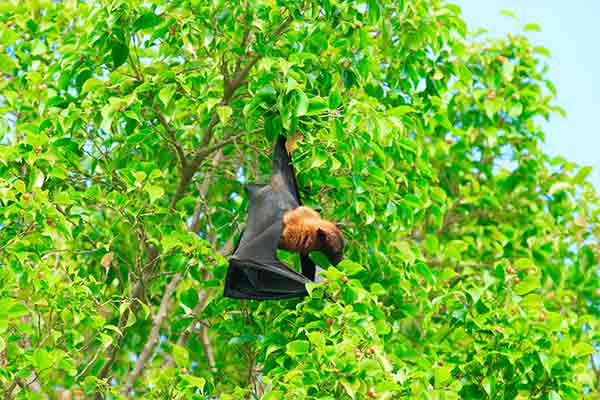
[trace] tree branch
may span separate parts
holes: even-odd
[[[12,400],[13,398],[12,394],[14,390],[18,384],[18,378],[15,378],[12,383],[8,386],[4,392],[4,396],[5,400]]]
[[[132,389],[135,381],[140,375],[144,369],[147,362],[152,354],[159,339],[160,330],[167,314],[173,293],[175,292],[184,275],[184,274],[180,272],[173,276],[166,288],[157,314],[155,315],[151,331],[144,347],[132,372],[128,375],[123,393],[126,397]]]
[[[131,297],[133,301],[131,303],[130,307],[122,313],[118,323],[118,327],[122,334],[115,343],[113,342],[108,348],[106,352],[107,354],[105,362],[97,376],[98,379],[104,379],[108,376],[125,336],[125,332],[123,332],[129,318],[129,313],[134,312],[139,307],[139,303],[136,300],[140,298],[144,290],[144,286],[143,277],[140,277],[133,288]],[[156,266],[158,259],[158,251],[156,247],[152,245],[149,245],[147,250],[150,266]],[[96,400],[102,400],[102,395],[100,392],[96,392],[95,396]]]
[[[199,315],[203,310],[207,302],[209,293],[208,290],[204,290],[199,293],[199,300],[193,311],[193,315]],[[193,323],[184,330],[178,339],[176,344],[181,347],[185,347],[190,336],[194,330],[195,323]],[[233,234],[220,250],[218,250],[219,254],[226,255],[231,252],[235,244],[235,239],[236,234]],[[208,359],[209,352],[213,353],[210,341],[205,342],[203,341],[204,349]],[[165,359],[162,365],[164,367],[173,365],[173,360],[170,356]],[[208,279],[208,273],[203,270],[203,279]],[[214,367],[209,364],[211,371]]]
[[[210,176],[207,176],[199,189],[199,197],[195,208],[194,217],[189,229],[195,232],[198,228],[198,223],[199,217],[195,217],[202,209],[203,199],[208,191],[210,182]],[[214,362],[214,353],[208,336],[208,332],[202,332],[202,343],[212,372],[216,371],[216,365]],[[209,294],[208,290],[204,289],[199,294],[199,300],[193,311],[193,315],[199,315],[205,307]],[[234,247],[236,234],[232,234],[231,236],[221,249],[218,250],[219,254],[226,255],[230,253]],[[184,330],[178,339],[177,346],[185,346],[190,336],[193,331],[194,323]],[[169,366],[173,365],[173,359],[168,355],[161,366]],[[222,158],[220,151],[213,159],[213,165],[219,162]],[[208,273],[205,269],[202,274],[204,280],[208,279]]]
[[[201,339],[207,359],[209,367],[212,373],[216,373],[217,371],[213,348],[208,333],[208,328],[204,323],[201,328]]]
[[[182,197],[195,172],[204,160],[212,153],[231,143],[244,134],[244,132],[237,133],[211,146],[215,128],[219,120],[216,107],[212,112],[209,122],[204,132],[199,148],[190,163],[186,161],[185,154],[176,140],[175,133],[169,125],[160,110],[156,110],[159,121],[169,135],[174,144],[177,144],[176,149],[181,162],[181,176],[171,203],[173,209]],[[171,281],[165,292],[151,331],[150,336],[134,369],[128,377],[125,389],[126,394],[131,390],[137,377],[141,374],[146,363],[150,357],[156,344],[161,325],[166,317],[170,297],[183,277],[178,274]],[[246,83],[246,78],[252,68],[261,57],[257,54],[253,54],[243,69],[236,71],[234,79],[230,79],[228,67],[223,64],[224,92],[219,105],[227,105],[231,100],[236,90]],[[103,379],[107,376],[118,353],[118,349],[122,343],[124,336],[120,336],[118,343],[109,346],[107,359],[97,378]],[[214,352],[207,332],[203,332],[202,340],[211,370],[215,370]],[[287,16],[281,25],[275,30],[274,35],[279,36],[293,19]],[[204,307],[208,298],[208,293],[204,291],[195,309],[200,312]],[[134,289],[134,298],[141,296],[143,285],[143,278],[141,276]],[[122,314],[119,323],[119,328],[124,329],[130,310]],[[187,341],[189,334],[180,336],[178,343]],[[101,399],[101,394],[97,391],[95,399]],[[156,253],[157,251],[153,246],[149,246],[149,253],[153,247]],[[205,190],[209,189],[206,181]],[[149,257],[153,260],[157,257]]]
[[[188,185],[197,169],[208,155],[221,147],[216,147],[206,148],[213,139],[214,129],[218,121],[218,117],[216,107],[212,112],[211,118],[203,136],[200,147],[192,161],[183,169],[181,177],[171,204],[171,208],[175,208],[176,204],[183,196]],[[229,72],[224,78],[224,87],[223,96],[219,104],[222,105],[228,105],[236,90],[242,86],[251,69],[258,61],[262,56],[259,54],[253,54],[250,58],[244,68],[237,72],[232,80],[228,79]],[[271,35],[276,37],[280,36],[293,20],[292,16],[288,16]],[[225,74],[226,69],[221,73]],[[228,143],[222,143],[223,146]]]
[[[235,134],[233,134],[228,137],[201,151],[197,154],[196,158],[203,160],[210,154],[215,151],[220,149],[226,145],[234,142],[241,137],[247,132],[242,131]]]

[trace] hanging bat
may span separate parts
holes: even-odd
[[[280,134],[274,148],[270,184],[249,184],[245,189],[249,199],[249,205],[246,226],[230,259],[225,285],[224,296],[242,299],[280,299],[307,296],[305,284],[315,280],[316,265],[307,255],[313,251],[322,251],[333,265],[337,265],[343,257],[344,243],[341,230],[334,224],[321,218],[315,210],[301,205],[297,183],[290,156],[286,148],[286,137]],[[300,253],[302,274],[298,273],[279,260],[276,253],[277,248]]]

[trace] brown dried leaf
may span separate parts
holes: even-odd
[[[286,140],[286,144],[285,145],[288,152],[288,153],[292,153],[297,147],[297,142],[301,139],[303,138],[303,134],[297,131],[291,137]]]
[[[101,264],[104,268],[108,269],[110,266],[112,262],[114,255],[114,253],[112,252],[110,252],[106,254],[102,257]]]
[[[579,215],[575,218],[574,223],[575,225],[579,227],[585,227],[586,225],[586,220],[584,216],[580,215]]]

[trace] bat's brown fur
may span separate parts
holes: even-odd
[[[279,244],[279,248],[290,251],[302,253],[306,254],[312,251],[323,251],[330,259],[337,260],[341,258],[343,252],[344,244],[342,233],[340,229],[332,222],[322,219],[317,211],[305,206],[301,206],[297,208],[289,211],[283,216],[283,232]]]

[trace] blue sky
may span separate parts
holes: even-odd
[[[536,44],[541,45],[550,50],[552,57],[548,60],[549,68],[548,78],[555,84],[557,91],[556,103],[567,111],[567,118],[555,117],[543,126],[546,136],[545,151],[550,154],[562,156],[581,165],[592,165],[594,170],[590,178],[598,191],[600,188],[600,0],[575,0],[571,1],[551,0],[453,0],[462,10],[470,31],[480,27],[487,29],[491,35],[503,35],[509,32],[518,32],[525,23],[538,23],[542,28],[542,32],[528,32],[527,36]],[[509,10],[519,17],[518,22],[499,13],[503,10]]]

